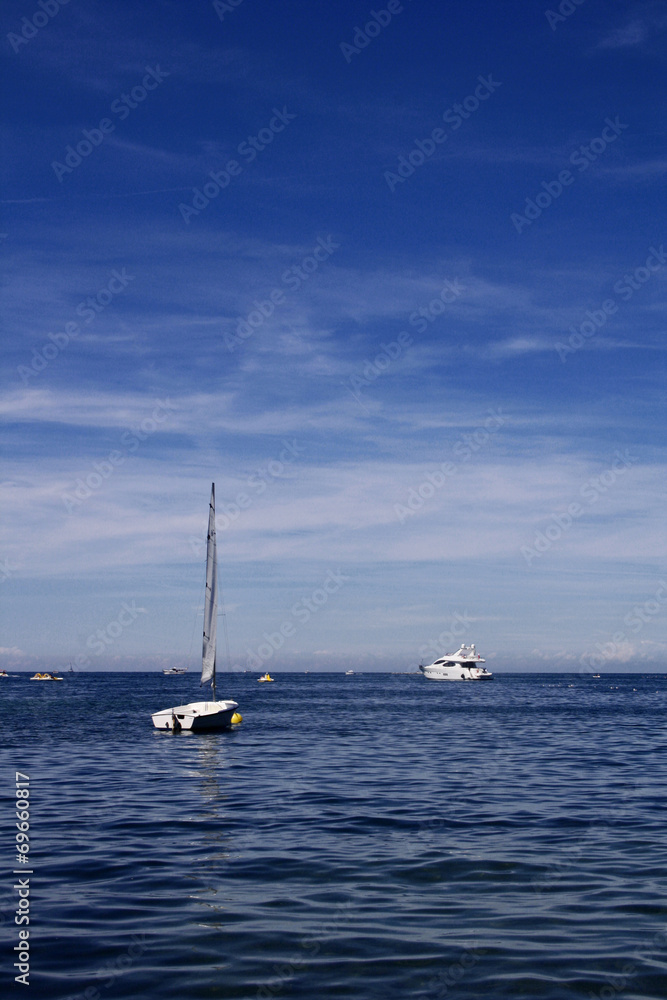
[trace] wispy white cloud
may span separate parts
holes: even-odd
[[[173,456],[136,452],[106,477],[94,474],[92,487],[68,507],[63,497],[74,498],[76,483],[96,472],[95,464],[47,455],[37,474],[28,462],[14,461],[1,491],[7,531],[4,548],[12,563],[42,575],[74,572],[82,550],[88,552],[90,572],[192,561],[191,539],[201,528],[202,515],[195,502],[208,478],[218,480],[219,528],[229,559],[247,561],[258,557],[286,564],[295,560],[392,561],[411,563],[509,558],[523,568],[521,546],[533,546],[535,537],[574,502],[582,506],[579,516],[535,566],[574,560],[656,559],[662,552],[655,539],[662,515],[662,466],[637,463],[608,487],[593,485],[613,462],[613,448],[604,467],[581,456],[542,455],[527,465],[523,458],[504,458],[503,430],[475,453],[454,446],[466,436],[458,433],[417,464],[407,457],[388,460],[366,455],[357,462],[331,460],[323,465],[307,438],[293,438],[300,454],[261,487],[256,472],[280,455],[284,444],[274,441],[259,462],[228,456],[224,472],[208,452],[183,450],[184,465],[176,482],[169,470]],[[446,460],[456,467],[444,489],[424,489],[428,501],[419,501],[419,490]]]
[[[665,165],[651,137],[661,134],[653,76],[639,60],[656,54],[663,6],[640,0],[607,21],[600,51],[582,50],[600,18],[584,12],[536,41],[524,24],[499,35],[493,15],[451,22],[445,9],[431,4],[411,46],[402,45],[392,28],[348,67],[336,47],[355,19],[336,4],[312,17],[288,19],[268,5],[260,27],[250,4],[220,22],[210,2],[195,10],[171,1],[161,17],[140,1],[125,10],[91,0],[65,6],[13,60],[16,85],[25,99],[1,134],[14,153],[6,162],[5,395],[0,404],[6,453],[0,562],[11,627],[4,646],[29,651],[74,648],[134,596],[147,610],[145,628],[109,657],[109,666],[129,665],[128,650],[153,666],[173,650],[201,588],[200,557],[211,480],[217,482],[222,563],[235,589],[231,606],[241,640],[252,644],[332,567],[348,568],[351,580],[311,633],[301,632],[290,662],[319,649],[320,663],[352,650],[370,665],[405,662],[453,611],[469,612],[490,659],[539,647],[545,667],[570,664],[589,637],[614,633],[614,616],[645,588],[662,556],[664,444],[661,430],[664,273],[644,276],[657,190]],[[186,226],[177,204],[268,122],[277,105],[298,114],[291,126]],[[149,64],[169,75],[61,184],[49,165],[141,80]],[[521,551],[560,516],[625,446],[641,457],[528,567]],[[430,132],[490,67],[472,65],[487,51],[513,69],[497,94],[428,156]],[[556,356],[555,343],[611,296],[620,308],[566,365]],[[277,288],[285,299],[233,352],[224,338]],[[282,278],[329,236],[341,246],[294,290]],[[585,176],[555,198],[554,179],[579,144],[593,144]],[[427,157],[392,195],[381,173],[420,141]],[[125,267],[135,278],[87,323],[80,314],[87,298],[105,294],[112,270]],[[621,108],[633,108],[629,129],[608,154],[593,138]],[[439,37],[461,26],[461,46],[443,74]],[[532,225],[517,235],[509,214],[539,193]],[[500,407],[507,422],[477,449],[474,435]],[[388,366],[381,353],[403,330],[412,340]],[[69,321],[82,328],[54,358],[54,342]],[[625,273],[638,275],[629,301],[613,288]],[[457,466],[446,486],[432,486],[446,460]],[[298,459],[280,464],[285,440],[298,443]],[[461,292],[441,310],[444,282],[456,283]],[[12,0],[9,31],[26,13]],[[160,400],[170,403],[165,421],[151,417]],[[258,486],[271,461],[280,472]]]
[[[649,181],[662,177],[667,171],[667,159],[659,157],[654,157],[635,162],[618,165],[603,164],[600,171],[606,176],[619,181],[625,181],[632,179]]]
[[[622,16],[626,19],[624,24],[619,25],[608,31],[598,43],[597,48],[602,50],[609,49],[640,48],[650,41],[657,35],[661,34],[667,26],[667,17],[663,4],[654,0],[642,0],[627,4]]]
[[[615,29],[598,43],[598,48],[603,49],[613,49],[640,45],[649,36],[649,24],[645,21],[635,20],[619,28]]]
[[[505,358],[511,358],[521,355],[554,350],[554,342],[541,337],[515,337],[510,339],[493,343],[489,347],[489,353],[492,357]]]

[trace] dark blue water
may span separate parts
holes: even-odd
[[[13,816],[7,804],[17,769],[30,776],[30,984],[39,1000],[54,998],[356,998],[506,998],[663,1000],[667,995],[667,678],[663,676],[500,675],[489,684],[433,683],[417,675],[276,674],[276,683],[259,685],[254,674],[222,676],[222,695],[236,698],[245,721],[231,733],[173,735],[153,730],[150,712],[199,697],[197,678],[141,674],[73,674],[59,684],[28,683],[27,675],[2,681],[2,740],[8,750],[3,792],[6,867],[14,869]],[[7,874],[2,915],[5,958],[19,939],[13,916],[18,899]]]

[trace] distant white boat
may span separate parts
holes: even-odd
[[[187,667],[181,668],[172,667],[172,668],[163,669],[163,675],[177,675],[185,673],[188,669]]]
[[[420,665],[419,669],[427,679],[442,681],[477,681],[493,679],[493,674],[481,665],[485,662],[476,651],[474,644],[470,646],[462,645],[455,654],[447,654],[427,666]]]
[[[210,731],[227,729],[231,727],[238,705],[234,700],[217,701],[215,693],[217,624],[217,556],[215,521],[215,487],[212,483],[207,540],[206,585],[203,637],[201,685],[212,681],[213,700],[193,703],[174,707],[157,712],[152,715],[153,722],[156,728],[178,732],[183,729],[197,731]]]
[[[258,678],[258,682],[273,682],[274,678],[271,677],[269,673],[265,673],[265,674]]]
[[[353,670],[349,670],[345,672],[346,677],[347,676],[355,674]]]

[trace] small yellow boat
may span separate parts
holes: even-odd
[[[54,674],[44,673],[38,672],[30,678],[30,680],[51,681],[61,681],[64,679]]]
[[[258,677],[258,682],[272,682],[275,680],[267,673],[264,674],[264,675],[259,678]]]

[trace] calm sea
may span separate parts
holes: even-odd
[[[504,998],[665,1000],[667,996],[667,676],[499,675],[489,684],[434,683],[414,674],[276,674],[275,684],[257,684],[256,674],[222,675],[220,695],[237,699],[244,722],[231,733],[170,735],[153,729],[150,712],[201,697],[195,675],[78,673],[57,684],[28,683],[26,674],[2,681],[2,742],[10,747],[5,770],[3,926],[5,969],[15,960],[17,885],[13,816],[5,797],[14,795],[15,769],[30,776],[30,995],[10,979],[4,995],[95,1000],[246,998],[379,998]]]

